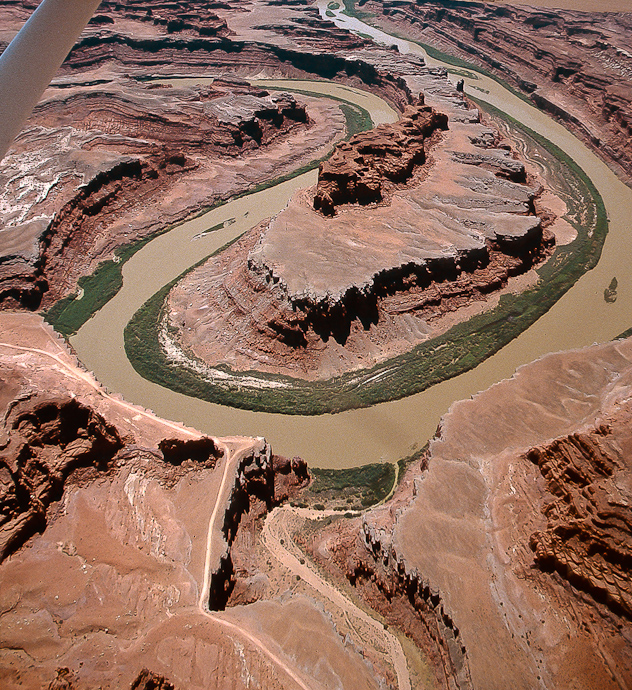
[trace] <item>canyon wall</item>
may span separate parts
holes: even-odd
[[[297,193],[287,208],[187,275],[171,290],[160,336],[166,357],[194,368],[226,365],[233,370],[288,374],[307,379],[326,379],[383,361],[439,334],[446,319],[453,324],[459,309],[479,303],[481,309],[516,278],[549,258],[555,242],[555,215],[537,202],[544,188],[543,180],[530,172],[495,128],[481,122],[479,111],[439,75],[427,69],[416,73],[433,105],[409,105],[398,123],[380,126],[338,145],[330,159],[320,165],[317,187]]]
[[[361,10],[374,14],[385,27],[399,29],[407,36],[483,68],[522,91],[534,104],[560,121],[601,156],[629,183],[632,176],[632,55],[629,49],[632,39],[632,14],[612,13],[607,11],[590,13],[560,9],[547,9],[476,2],[414,2],[405,0],[359,2]]]
[[[367,43],[319,21],[315,10],[291,10],[277,22],[253,28],[261,41],[238,37],[214,11],[199,3],[186,9],[174,3],[142,2],[124,6],[105,2],[64,64],[61,71],[0,168],[0,186],[3,191],[3,225],[0,229],[0,302],[6,307],[39,308],[77,291],[77,280],[90,274],[105,260],[119,260],[114,251],[162,230],[222,200],[305,165],[322,155],[326,144],[342,136],[341,113],[317,113],[325,107],[317,104],[315,116],[322,124],[310,147],[289,158],[273,148],[314,124],[302,104],[250,88],[238,78],[257,76],[326,78],[372,88],[401,108],[411,99],[404,82],[377,63],[349,56]],[[4,2],[0,7],[3,18],[0,47],[6,44],[33,7],[29,2]],[[192,74],[216,80],[213,87],[168,86],[146,82],[157,78]],[[245,173],[233,163],[246,155],[258,159]],[[223,3],[216,11],[243,13],[239,3]],[[322,125],[325,116],[334,124],[328,131]],[[256,154],[265,148],[265,161]],[[203,181],[215,177],[213,186]]]
[[[425,453],[411,467],[390,503],[367,513],[352,526],[342,524],[327,528],[313,539],[312,554],[336,576],[345,576],[378,611],[400,610],[401,625],[420,634],[425,629],[444,642],[446,672],[458,688],[627,688],[632,677],[630,587],[627,571],[632,545],[630,498],[630,428],[631,342],[621,340],[577,351],[546,356],[470,400],[453,404]]]

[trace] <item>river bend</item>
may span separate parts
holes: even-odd
[[[632,281],[628,272],[632,257],[632,246],[628,241],[632,211],[632,191],[593,153],[563,127],[491,79],[476,73],[475,78],[465,78],[467,93],[504,111],[566,152],[587,173],[603,198],[611,225],[598,266],[584,275],[546,314],[504,348],[471,371],[404,399],[380,404],[373,407],[313,417],[287,416],[228,408],[176,393],[141,378],[128,362],[123,345],[123,330],[131,317],[147,298],[191,265],[265,218],[279,212],[295,189],[315,184],[316,170],[262,192],[238,199],[180,226],[149,243],[124,265],[122,290],[70,340],[81,360],[108,389],[121,393],[126,399],[151,409],[164,418],[180,421],[213,435],[265,436],[278,454],[299,455],[316,467],[351,467],[372,462],[395,461],[421,446],[435,433],[439,420],[454,401],[466,398],[513,374],[516,368],[549,352],[577,348],[612,339],[632,325]],[[394,113],[376,96],[333,84],[283,81],[268,84],[334,95],[370,110],[375,123],[391,120]],[[392,37],[336,11],[335,20],[340,26],[371,35],[376,41],[423,54],[429,64],[450,67],[427,57],[418,45]],[[618,295],[615,303],[605,303],[604,292],[614,276],[618,282]],[[203,231],[234,218],[236,223],[194,240]]]

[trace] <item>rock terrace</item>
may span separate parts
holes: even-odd
[[[381,126],[338,146],[331,158],[320,166],[317,188],[299,192],[284,211],[190,274],[172,290],[168,302],[168,329],[162,329],[168,351],[184,350],[211,366],[222,363],[237,370],[250,369],[326,378],[399,353],[439,332],[442,317],[472,302],[483,302],[492,293],[506,286],[509,279],[530,269],[549,253],[552,239],[542,218],[534,213],[534,200],[540,192],[540,182],[527,178],[524,164],[500,141],[497,131],[480,122],[479,113],[437,74],[428,70],[425,83],[434,105],[408,106],[398,124]]]
[[[587,12],[470,2],[439,3],[428,1],[414,3],[407,0],[384,0],[379,2],[362,3],[364,10],[376,14],[387,29],[392,28],[448,53],[455,54],[472,63],[480,65],[520,89],[539,107],[561,121],[587,143],[615,169],[629,180],[632,175],[632,54],[629,49],[632,37],[632,14],[610,13],[608,5],[603,5],[604,12]]]

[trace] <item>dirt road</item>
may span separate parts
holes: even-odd
[[[282,565],[301,578],[346,615],[352,629],[356,631],[360,641],[371,640],[372,645],[390,660],[396,671],[399,690],[411,690],[410,676],[405,655],[397,637],[384,628],[382,623],[368,615],[318,574],[302,556],[298,548],[294,545],[288,524],[293,518],[308,519],[322,519],[330,515],[341,515],[334,511],[319,511],[295,508],[286,505],[273,509],[266,519],[262,535],[263,543],[270,552]]]

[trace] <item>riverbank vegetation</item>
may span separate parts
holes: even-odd
[[[212,402],[259,411],[307,415],[329,413],[368,406],[408,396],[472,369],[519,335],[547,311],[581,276],[598,262],[608,226],[603,201],[589,178],[568,155],[543,137],[490,106],[480,103],[491,116],[504,119],[545,159],[555,190],[568,205],[567,219],[577,232],[577,238],[567,245],[557,247],[550,259],[537,270],[539,280],[535,286],[519,294],[502,294],[498,306],[453,327],[441,336],[419,345],[410,351],[365,370],[345,374],[328,380],[311,382],[284,376],[274,376],[254,371],[232,372],[226,367],[210,368],[202,362],[192,361],[191,368],[171,362],[159,345],[159,333],[163,323],[163,306],[169,287],[158,292],[136,313],[124,332],[128,359],[142,376],[176,391]]]
[[[66,338],[72,336],[95,314],[116,295],[123,285],[122,269],[125,263],[139,250],[158,236],[170,231],[175,226],[170,225],[142,239],[119,248],[115,252],[115,259],[102,262],[93,273],[78,280],[78,292],[59,300],[44,313],[44,319]],[[374,127],[369,111],[361,107],[334,96],[323,96],[331,100],[337,101],[345,117],[346,138]],[[324,156],[296,169],[290,173],[257,185],[233,197],[238,198],[264,190],[313,170],[328,156]],[[226,200],[220,200],[214,204],[201,210],[186,220],[202,215],[226,203]],[[307,90],[297,90],[292,92],[312,96],[315,94]],[[205,234],[220,228],[223,224],[205,230]],[[289,90],[273,87],[269,90]]]
[[[314,468],[310,469],[312,480],[308,488],[301,493],[300,500],[295,504],[300,507],[308,507],[321,510],[327,509],[356,511],[377,504],[386,498],[392,490],[397,476],[396,466],[390,463],[376,463],[355,468],[339,469],[324,469]]]
[[[79,292],[59,300],[49,309],[44,314],[45,320],[49,323],[61,334],[66,337],[73,335],[85,323],[117,294],[123,284],[122,267],[132,256],[150,241],[155,238],[157,234],[151,236],[122,247],[115,251],[116,260],[103,261],[91,275],[81,277],[78,281]],[[161,232],[166,232],[172,228],[167,228]]]

